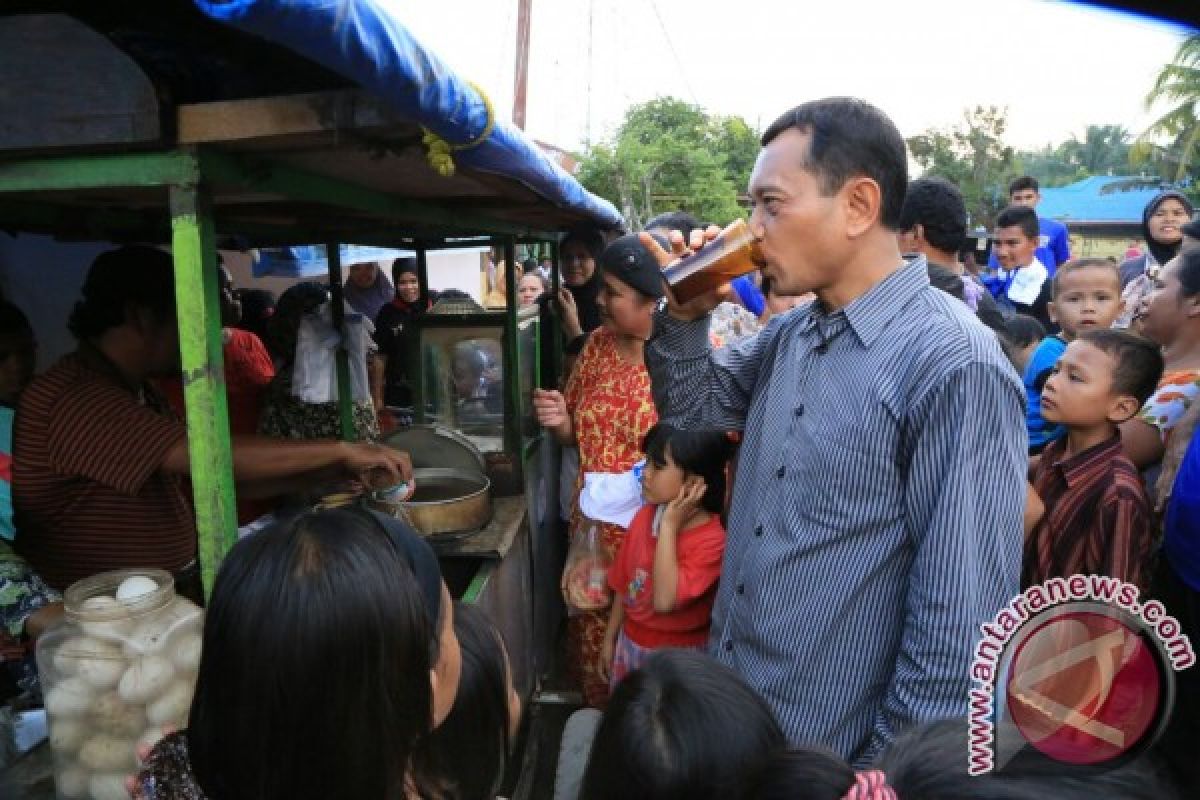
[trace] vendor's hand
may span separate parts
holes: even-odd
[[[611,682],[612,670],[612,664],[614,656],[615,646],[615,633],[611,634],[607,631],[602,642],[599,665],[599,672],[602,678],[607,682]]]
[[[677,533],[681,528],[699,508],[707,488],[703,479],[697,476],[693,476],[685,480],[677,495],[667,505],[662,520],[663,526],[669,526]]]
[[[560,287],[557,296],[557,305],[565,334],[569,341],[583,334],[578,308],[573,294],[564,287]]]
[[[346,471],[359,477],[365,485],[371,488],[386,488],[402,482],[412,482],[412,464],[408,453],[373,443],[343,443],[344,451],[342,464]]]
[[[567,424],[569,420],[567,407],[565,399],[561,392],[553,390],[534,389],[532,396],[535,414],[539,424],[548,429],[555,430]]]
[[[667,237],[672,249],[669,254],[649,233],[643,232],[639,234],[640,241],[657,260],[661,269],[668,266],[686,255],[700,249],[722,233],[719,227],[713,225],[704,230],[692,230],[690,241],[685,241],[681,231],[671,231]],[[669,284],[665,289],[668,302],[668,313],[674,318],[685,321],[693,321],[708,314],[719,305],[724,285],[703,294],[686,303],[681,303],[676,300]]]
[[[125,776],[125,787],[132,800],[144,800],[147,796],[138,774]],[[153,745],[139,744],[136,750],[136,755],[139,765],[144,765],[149,758],[153,749]],[[169,736],[178,729],[173,725],[166,725],[161,728],[162,737]]]

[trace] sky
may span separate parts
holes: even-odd
[[[785,110],[807,100],[832,95],[858,95],[885,110],[905,136],[956,124],[967,106],[1008,106],[1007,143],[1024,150],[1082,135],[1087,124],[1121,124],[1138,134],[1154,117],[1142,104],[1160,67],[1171,60],[1186,30],[1166,23],[1057,0],[824,0],[533,0],[526,132],[534,137],[573,151],[610,138],[630,105],[668,94],[698,104],[710,113],[739,115],[761,130]],[[414,34],[462,76],[481,85],[501,115],[511,119],[517,0],[458,0],[420,3],[380,0],[393,8]]]

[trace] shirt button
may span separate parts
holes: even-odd
[[[786,471],[786,466],[781,465],[776,472],[777,478],[781,479],[785,477]]]
[[[801,404],[795,408],[794,413],[797,418],[803,416],[805,409],[803,404]]]
[[[757,537],[761,537],[763,534],[763,525],[757,525],[754,531],[754,535]]]
[[[733,649],[733,644],[731,640],[726,640],[723,645],[725,652],[731,652]]]
[[[744,595],[745,591],[745,587],[744,583],[739,583],[736,587],[736,593],[739,595]]]

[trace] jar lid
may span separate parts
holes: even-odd
[[[381,440],[384,445],[409,453],[414,468],[440,468],[457,469],[482,476],[485,472],[484,457],[476,446],[464,435],[441,425],[423,424],[396,431]]]
[[[97,622],[125,619],[155,611],[168,605],[175,597],[173,576],[164,570],[147,568],[132,568],[99,573],[80,580],[68,587],[64,593],[64,611],[69,619]],[[136,577],[148,578],[156,584],[156,588],[132,598],[119,600],[116,596],[119,587],[127,580]]]

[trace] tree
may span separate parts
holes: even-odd
[[[578,178],[586,188],[618,205],[631,229],[640,229],[649,218],[666,211],[686,210],[703,221],[723,224],[744,214],[737,200],[746,186],[759,148],[758,135],[741,117],[710,116],[699,107],[671,97],[661,97],[630,108],[612,140],[592,146],[582,155]]]
[[[1056,146],[1049,144],[1039,150],[1018,152],[1013,172],[1035,177],[1043,187],[1060,187],[1094,175],[1123,175],[1129,172],[1129,132],[1121,125],[1087,125],[1083,139],[1074,136]]]
[[[1145,101],[1148,111],[1160,102],[1172,106],[1147,128],[1139,138],[1131,156],[1133,163],[1152,162],[1166,178],[1181,184],[1200,175],[1200,33],[1186,38],[1181,44],[1172,63],[1164,65]]]
[[[1012,148],[1004,144],[1003,137],[1007,127],[1007,109],[977,106],[964,111],[962,121],[949,130],[930,129],[907,140],[910,152],[927,176],[939,176],[955,183],[963,194],[971,225],[990,225],[994,217],[1007,203],[1007,180],[1016,158]]]

